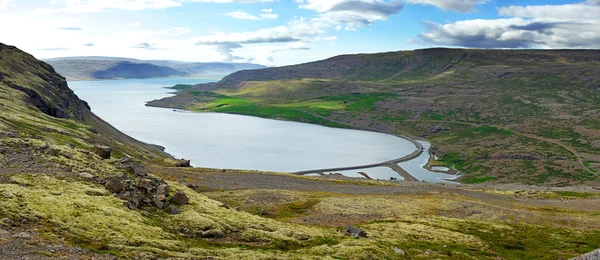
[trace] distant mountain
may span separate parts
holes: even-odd
[[[121,62],[106,70],[96,72],[92,74],[94,78],[101,79],[128,78],[148,78],[159,77],[182,76],[189,76],[189,74],[185,72],[167,67],[159,66],[151,64],[145,63],[138,64],[130,62]]]
[[[212,62],[208,63],[200,62],[186,62],[166,60],[140,60],[128,58],[92,56],[74,57],[55,58],[44,60],[55,68],[58,73],[70,80],[106,79],[129,78],[177,77],[199,76],[214,75],[222,76],[242,70],[267,68],[261,65],[248,63],[230,63]]]

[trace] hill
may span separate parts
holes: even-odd
[[[240,70],[266,68],[261,65],[246,63],[220,63],[216,62],[212,63],[169,61],[161,60],[140,60],[127,58],[90,56],[88,57],[71,57],[47,59],[46,61],[55,68],[58,73],[64,76],[69,80],[111,79],[118,78],[138,78],[171,77],[204,76],[226,75]]]
[[[596,206],[600,201],[600,191],[587,187],[560,188],[516,186],[469,186],[371,181],[354,179],[301,177],[285,174],[217,169],[181,168],[186,162],[173,159],[150,146],[124,135],[94,115],[89,106],[69,89],[65,80],[49,65],[13,47],[0,44],[0,258],[5,259],[200,259],[417,259],[494,259],[569,258],[591,251],[600,244],[600,220]]]
[[[541,184],[558,186],[597,183],[600,166],[600,50],[486,50],[437,48],[421,50],[371,54],[343,55],[320,61],[291,66],[236,72],[213,84],[206,84],[180,91],[177,96],[153,102],[149,105],[195,110],[245,114],[338,126],[342,123],[354,128],[368,128],[425,138],[436,146],[435,153],[445,164],[455,166],[465,175],[459,180],[467,184],[476,182]]]

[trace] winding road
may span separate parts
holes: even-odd
[[[387,132],[380,130],[374,128],[354,125],[330,119],[307,111],[301,110],[301,111],[334,123],[348,126],[354,129],[376,132],[395,136],[409,141],[415,145],[416,150],[410,154],[399,158],[377,163],[342,167],[338,167],[321,169],[305,170],[303,171],[291,172],[291,174],[298,175],[303,175],[308,174],[341,171],[363,169],[377,167],[389,167],[403,177],[406,181],[419,181],[415,177],[411,175],[396,164],[399,163],[409,161],[419,157],[423,152],[424,148],[418,141],[406,136]]]

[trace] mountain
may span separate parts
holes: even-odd
[[[435,163],[457,168],[464,175],[458,180],[467,183],[489,182],[494,183],[507,183],[518,182],[528,184],[561,185],[597,183],[600,166],[600,50],[489,50],[436,48],[430,49],[370,54],[344,55],[305,64],[256,70],[240,71],[227,76],[217,83],[204,84],[180,91],[178,95],[149,103],[155,106],[244,114],[314,123],[332,126],[365,129],[405,134],[427,139],[435,145],[434,152],[443,161]]]
[[[212,63],[169,61],[161,60],[140,60],[128,58],[106,57],[88,56],[90,57],[71,57],[47,59],[46,61],[55,68],[58,72],[69,80],[109,79],[124,78],[142,78],[165,77],[177,77],[226,75],[241,70],[266,68],[261,65],[246,63],[220,63],[216,62]]]
[[[0,44],[0,259],[38,258],[43,259],[379,259],[431,259],[532,259],[541,257],[566,259],[595,250],[600,240],[600,219],[594,206],[600,204],[600,193],[590,187],[478,186],[386,182],[344,178],[335,175],[320,177],[300,177],[289,174],[219,169],[189,168],[185,160],[175,160],[153,147],[128,137],[94,115],[91,108],[68,88],[67,82],[51,66],[16,48]]]

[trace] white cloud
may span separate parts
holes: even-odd
[[[10,6],[15,2],[17,1],[14,0],[0,0],[0,10],[6,9]]]
[[[600,48],[600,34],[598,30],[600,26],[600,6],[593,4],[593,0],[581,3],[561,5],[522,6],[511,6],[498,9],[498,13],[508,18],[496,19],[483,19],[459,21],[446,24],[439,24],[426,21],[427,31],[420,34],[417,40],[423,43],[440,46],[454,46],[484,48]]]
[[[259,3],[272,2],[277,0],[52,0],[51,3],[54,6],[50,8],[36,10],[36,12],[41,13],[63,12],[84,13],[101,12],[115,9],[135,11],[150,9],[161,9],[182,6],[183,3]],[[0,10],[4,2],[14,2],[14,0],[0,0]]]
[[[405,0],[407,3],[416,4],[432,5],[444,10],[448,11],[465,12],[471,12],[476,11],[476,6],[488,2],[488,0]]]
[[[259,20],[272,19],[276,19],[280,16],[279,15],[274,13],[272,9],[262,9],[260,14],[256,15],[254,15],[247,13],[243,11],[236,11],[227,13],[224,15],[240,20]]]
[[[227,60],[238,59],[242,57],[235,56],[233,52],[250,44],[262,44],[285,43],[284,48],[290,50],[290,43],[308,43],[320,40],[328,31],[337,30],[353,31],[371,25],[376,21],[387,20],[389,16],[399,13],[404,6],[398,1],[368,0],[326,0],[322,1],[310,0],[295,0],[299,7],[318,12],[317,16],[312,18],[299,17],[293,19],[286,25],[249,32],[233,33],[217,33],[195,38],[196,44],[212,46]],[[243,12],[238,12],[229,16],[253,20],[261,19]],[[262,9],[263,14],[272,14],[272,9]],[[282,50],[273,47],[276,53]]]

